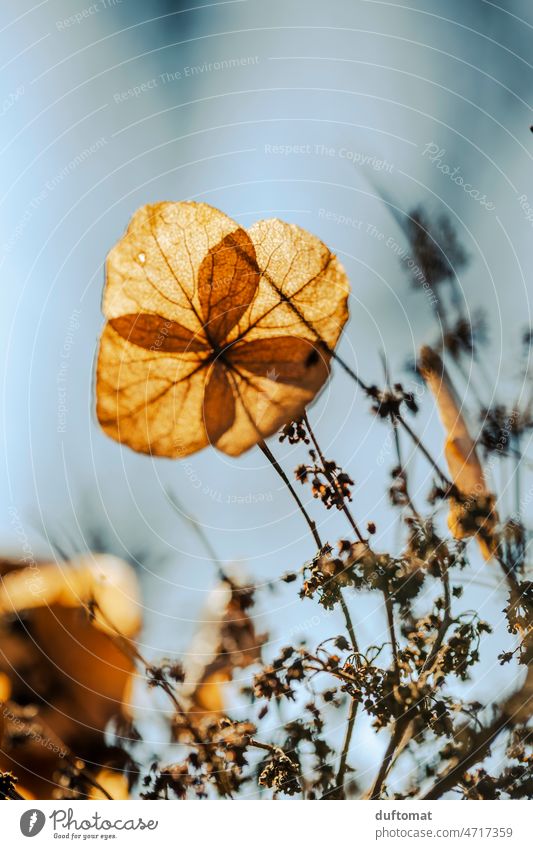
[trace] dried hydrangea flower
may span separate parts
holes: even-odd
[[[348,279],[339,261],[320,240],[298,227],[275,219],[260,221],[247,230],[221,212],[205,204],[190,202],[164,202],[139,209],[124,235],[108,256],[103,308],[107,322],[102,333],[97,366],[97,416],[106,434],[137,451],[167,457],[184,457],[210,444],[231,455],[239,455],[301,414],[328,378],[331,355],[347,318]]]

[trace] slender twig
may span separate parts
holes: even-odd
[[[180,702],[175,692],[175,688],[167,679],[162,669],[161,675],[156,678],[151,679],[156,686],[160,687],[170,700],[177,713],[185,719],[187,724],[187,728],[193,737],[194,744],[198,746],[208,746],[209,744],[204,741],[195,725],[191,722],[185,709]],[[121,633],[96,603],[96,606],[108,626],[113,630],[117,643],[125,655],[130,659],[135,659],[141,663],[146,670],[153,668],[139,651],[133,642]],[[276,751],[280,748],[270,744],[262,743],[254,739],[249,739],[249,745],[271,751]]]
[[[325,459],[310,423],[309,418],[305,412],[304,419],[306,427],[321,461],[323,471],[329,483],[338,495],[340,505],[342,510],[350,523],[360,542],[367,544],[367,542],[362,535],[354,519],[352,514],[345,501],[342,491],[336,478],[329,470]]]
[[[424,800],[436,800],[454,787],[469,768],[480,761],[484,759],[494,741],[501,732],[512,723],[512,718],[503,711],[488,727],[477,733],[468,750],[449,770],[442,775],[422,798]]]
[[[419,449],[428,462],[439,476],[441,480],[447,487],[451,487],[451,482],[447,476],[442,471],[420,439],[403,417],[399,412],[396,416],[397,419]]]
[[[371,798],[376,799],[380,797],[382,787],[392,764],[398,747],[400,745],[410,721],[407,716],[396,720],[391,735],[385,754],[371,792]],[[433,458],[421,440],[406,421],[401,414],[397,413],[391,421],[394,428],[397,421],[401,425],[439,477],[441,481],[447,488],[451,486],[451,482]],[[394,627],[394,618],[391,600],[386,591],[384,597],[395,667],[397,670],[398,650]],[[431,667],[443,641],[451,620],[445,611],[444,620],[431,653]],[[360,387],[366,390],[368,389],[355,373],[351,371],[341,359],[337,358],[347,373],[351,375]],[[401,462],[400,447],[397,439],[396,445],[402,472],[404,472]],[[408,493],[407,495],[409,504],[414,514],[418,516]]]
[[[514,467],[514,477],[515,489],[514,493],[515,507],[515,513],[518,520],[520,522],[521,512],[521,499],[520,495],[521,491],[521,460],[516,459]],[[515,444],[515,449],[517,457],[521,456],[520,434],[516,433],[514,438]]]
[[[397,749],[402,739],[408,720],[404,717],[396,720],[385,752],[377,775],[370,793],[370,799],[375,800],[380,798],[384,782],[387,776]]]
[[[398,464],[404,484],[404,493],[409,507],[416,519],[420,520],[420,516],[416,508],[409,492],[407,473],[406,467],[404,465],[402,455],[400,437],[397,424],[392,413],[390,417],[394,439]]]
[[[341,501],[343,511],[349,522],[359,539],[363,544],[368,545],[368,541],[363,538],[351,513],[345,502],[336,478],[327,471],[327,464],[319,444],[306,413],[305,412],[304,417],[305,424],[318,454],[325,474],[331,486],[335,488]],[[353,651],[359,654],[359,649],[352,621],[347,605],[341,591],[340,598],[340,602],[345,618],[352,643]]]
[[[390,419],[397,457],[398,465],[404,485],[404,492],[408,505],[416,519],[420,519],[419,515],[413,503],[408,489],[407,472],[402,459],[401,443],[396,420],[394,415],[391,411]],[[385,354],[382,350],[381,355],[385,378],[389,391],[392,391],[389,370]]]
[[[307,512],[302,502],[288,477],[267,445],[264,440],[258,441],[258,446],[269,461],[277,473],[283,481],[297,504],[310,529],[318,549],[321,550],[323,547],[316,525]]]
[[[288,488],[298,506],[308,525],[319,550],[323,550],[323,545],[315,523],[308,514],[302,502],[284,471],[273,454],[264,441],[260,441],[258,445]],[[340,604],[345,620],[347,629],[352,645],[354,652],[358,653],[359,650],[352,619],[349,610],[341,592],[340,597]]]
[[[343,369],[357,384],[361,388],[365,391],[368,391],[369,387],[357,374],[343,359],[336,351],[328,347],[328,352],[332,357]]]
[[[408,731],[411,720],[408,714],[396,719],[388,746],[372,789],[370,799],[379,798],[383,784],[397,757],[404,748],[405,742],[410,736]],[[419,683],[426,680],[433,669],[434,664],[447,632],[452,622],[451,603],[451,594],[448,571],[443,567],[442,576],[444,595],[444,616],[436,638],[431,650],[422,668],[419,678]],[[386,596],[386,605],[396,670],[398,667],[397,643],[394,630],[394,621],[391,600]]]
[[[362,543],[369,547],[368,540],[365,540],[360,532],[348,506],[346,504],[342,492],[334,475],[329,472],[325,458],[312,428],[307,414],[304,414],[304,422],[320,459],[324,473],[330,484],[335,490],[339,496],[341,507],[357,536]],[[393,608],[393,604],[387,591],[384,591],[384,599],[393,656],[395,669],[398,670],[398,646],[395,632]]]
[[[249,737],[247,740],[248,745],[252,746],[256,748],[270,752],[270,753],[283,752],[283,749],[272,744],[265,743],[254,738]]]
[[[341,756],[339,767],[336,778],[336,789],[341,799],[345,798],[344,781],[347,765],[347,759],[348,755],[358,709],[358,702],[352,698],[351,700],[347,726]]]
[[[435,640],[428,656],[420,672],[418,683],[421,684],[426,681],[433,670],[439,652],[453,619],[451,609],[451,592],[448,571],[443,566],[442,577],[444,596],[444,615]],[[401,721],[401,727],[397,734],[395,728],[391,737],[390,745],[394,742],[392,753],[386,764],[382,764],[382,775],[381,784],[386,778],[388,773],[403,750],[406,741],[410,739],[409,727],[410,721],[403,717],[396,721],[396,727]]]
[[[331,486],[335,488],[339,496],[342,509],[359,539],[362,543],[369,547],[369,542],[363,538],[352,515],[350,510],[346,504],[342,493],[339,487],[336,479],[328,470],[326,461],[310,423],[308,416],[305,413],[304,418],[305,424],[320,459],[325,474]],[[386,589],[384,592],[384,598],[395,668],[398,669],[398,648],[394,624],[393,605]]]
[[[399,681],[398,647],[395,630],[393,602],[392,601],[387,587],[383,591],[389,633],[396,677]],[[407,477],[402,467],[401,456],[401,448],[394,418],[391,412],[390,418],[394,436],[397,456],[404,484],[404,490],[410,504],[410,500],[407,490]],[[390,392],[391,388],[389,370],[385,354],[382,350],[381,355],[385,379]]]
[[[111,636],[114,638],[116,644],[127,658],[133,662],[137,661],[144,669],[147,673],[155,667],[141,654],[134,641],[124,635],[116,626],[103,610],[99,604],[93,600],[92,605],[92,611],[97,610],[108,627],[113,632]],[[174,691],[174,689],[167,679],[164,670],[158,669],[160,674],[152,676],[149,680],[152,685],[158,687],[163,690],[171,701],[177,713],[187,719],[187,712],[180,703]],[[203,744],[202,740],[193,724],[188,722],[188,727],[198,743]]]
[[[395,629],[394,617],[393,602],[390,596],[386,590],[384,590],[384,598],[387,617],[388,627],[395,670],[397,674],[399,669],[398,664],[398,644]]]
[[[221,562],[203,527],[197,518],[190,513],[185,512],[179,501],[170,489],[165,489],[164,492],[169,503],[179,515],[189,523],[205,548],[217,570],[220,580],[225,582],[233,586],[231,578],[227,575]]]
[[[340,604],[345,620],[347,629],[352,645],[353,651],[357,654],[359,654],[359,650],[358,643],[356,638],[355,631],[352,619],[347,605],[341,591],[340,596]]]
[[[444,590],[444,615],[435,640],[426,660],[421,670],[421,676],[425,674],[425,678],[432,671],[433,666],[449,628],[453,620],[451,610],[451,594],[448,570],[446,566],[442,566],[441,576]]]
[[[402,426],[407,432],[446,486],[451,486],[451,482],[442,471],[422,442],[406,421],[401,414],[397,413],[396,417]],[[361,379],[344,361],[335,351],[328,351],[332,356],[358,385],[361,388],[368,393],[370,387],[364,383]]]

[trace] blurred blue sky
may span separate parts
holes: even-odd
[[[215,573],[191,526],[176,515],[165,500],[164,487],[171,487],[185,508],[200,519],[218,555],[258,581],[274,579],[313,554],[313,543],[289,496],[257,449],[235,461],[209,449],[180,463],[137,456],[106,438],[95,423],[92,392],[93,364],[99,330],[104,258],[139,205],[160,200],[198,199],[219,207],[246,226],[259,218],[278,216],[318,234],[343,260],[352,283],[351,317],[340,351],[369,382],[382,380],[380,352],[384,350],[394,375],[437,330],[429,303],[411,288],[397,253],[407,246],[401,229],[378,196],[381,190],[402,213],[421,203],[433,214],[447,212],[463,240],[471,262],[458,280],[466,309],[486,308],[492,323],[485,399],[511,395],[521,329],[530,322],[532,221],[527,218],[527,202],[533,206],[531,111],[531,4],[524,0],[502,2],[413,0],[410,4],[377,0],[233,0],[221,3],[48,0],[33,5],[25,0],[0,11],[2,150],[0,266],[2,270],[1,332],[3,437],[0,527],[4,551],[16,552],[21,541],[12,519],[15,510],[36,553],[48,551],[38,525],[66,546],[81,545],[88,526],[104,528],[117,550],[150,552],[139,565],[147,607],[146,652],[167,654],[187,645]],[[356,481],[353,509],[363,525],[370,518],[378,524],[378,545],[398,545],[398,524],[383,492],[393,460],[386,426],[374,420],[348,378],[336,367],[331,380],[310,413],[326,453],[348,467]],[[262,601],[266,620],[275,622],[273,638],[286,642],[311,629],[313,639],[332,631],[331,617],[315,622],[315,608],[284,587]],[[353,601],[363,635],[376,643],[384,626],[376,600]],[[437,454],[442,434],[426,398],[416,426]],[[309,505],[325,539],[336,540],[345,530],[341,516],[326,516],[314,502]],[[439,164],[455,169],[495,207],[489,210],[444,174]],[[419,499],[430,489],[430,470],[417,457],[411,468]],[[496,588],[484,596],[490,612],[502,608],[497,575],[489,572],[482,580]],[[271,442],[287,470],[297,463],[302,454]]]

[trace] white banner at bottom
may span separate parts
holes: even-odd
[[[338,843],[356,849],[374,846],[378,849],[448,847],[525,847],[533,845],[530,821],[533,809],[528,801],[438,801],[434,802],[306,801],[194,801],[62,802],[46,801],[26,802],[10,801],[0,807],[1,845],[8,847],[45,847],[77,844],[124,847],[153,847],[156,842],[164,848],[181,844],[220,849],[269,849],[287,846],[297,840],[299,846],[319,847]]]

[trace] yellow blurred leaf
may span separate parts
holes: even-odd
[[[497,547],[496,526],[498,522],[494,496],[487,487],[483,470],[477,454],[476,445],[469,432],[458,397],[440,356],[430,346],[425,346],[421,351],[419,366],[421,374],[433,394],[446,435],[444,453],[452,481],[460,494],[460,499],[451,497],[448,524],[455,539],[464,539],[475,535],[483,555],[488,560],[493,556]]]

